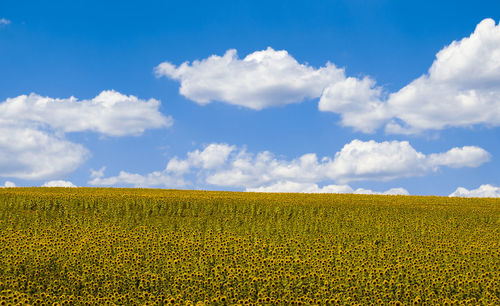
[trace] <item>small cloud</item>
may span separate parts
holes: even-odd
[[[49,181],[43,184],[42,187],[78,187],[69,181],[59,180],[52,180],[54,181]]]
[[[104,166],[99,169],[99,170],[90,169],[91,174],[90,175],[91,178],[100,178],[104,176],[104,173],[106,169],[106,166]]]
[[[4,186],[0,186],[1,187],[9,188],[12,187],[16,187],[15,183],[8,181],[7,180],[4,184]]]
[[[263,186],[255,188],[246,188],[246,192],[274,192],[285,193],[289,192],[298,193],[339,193],[348,194],[352,193],[357,194],[369,194],[392,195],[409,195],[409,193],[406,189],[402,188],[392,188],[388,190],[383,192],[379,192],[367,189],[361,188],[354,190],[348,185],[328,185],[321,187],[314,183],[304,183],[289,181],[283,181],[267,186]]]
[[[8,25],[12,22],[10,20],[3,18],[1,18],[0,21],[0,25]]]
[[[485,184],[476,189],[469,190],[463,187],[458,187],[455,192],[454,192],[448,196],[452,197],[500,197],[500,187],[494,186],[489,184]]]

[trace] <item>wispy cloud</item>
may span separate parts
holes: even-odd
[[[8,25],[12,22],[9,20],[4,18],[0,18],[0,25]]]

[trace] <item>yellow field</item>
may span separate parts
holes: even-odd
[[[463,199],[439,197],[340,195],[268,194],[222,192],[71,188],[0,188],[0,304],[27,303],[37,305],[98,303],[133,304],[316,304],[445,304],[463,303],[500,305],[500,199]]]

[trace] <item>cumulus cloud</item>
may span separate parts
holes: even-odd
[[[327,111],[337,113],[341,115],[341,125],[353,127],[355,130],[367,133],[373,132],[390,117],[383,102],[381,100],[382,92],[382,88],[376,86],[374,80],[368,77],[361,79],[350,77],[342,81],[329,85],[324,91],[319,101],[318,107],[320,111]]]
[[[500,26],[491,19],[485,19],[479,23],[471,35],[448,45],[438,52],[428,72],[408,84],[396,92],[386,92],[370,77],[346,77],[344,70],[329,62],[324,67],[316,68],[298,62],[285,50],[277,51],[271,48],[251,53],[242,59],[238,58],[236,50],[228,50],[224,56],[214,55],[202,60],[184,63],[177,67],[169,62],[162,63],[155,68],[156,75],[180,81],[180,93],[189,99],[201,104],[219,101],[258,110],[269,107],[301,102],[309,98],[319,98],[319,111],[338,113],[341,118],[341,124],[362,132],[371,133],[383,127],[387,133],[407,134],[420,133],[426,130],[439,130],[451,127],[470,127],[475,125],[500,126]]]
[[[424,154],[416,151],[407,141],[388,141],[382,142],[353,140],[351,143],[345,145],[336,155],[331,167],[330,171],[338,180],[342,181],[363,180],[370,179],[389,180],[401,177],[408,177],[422,175],[430,170],[428,157]]]
[[[496,126],[500,126],[500,25],[495,25],[495,21],[491,19],[486,19],[479,23],[471,35],[459,41],[455,41],[437,53],[436,59],[429,70],[428,74],[422,76],[389,97],[388,106],[396,118],[403,121],[404,125],[393,124],[388,127],[389,131],[418,131],[428,129],[442,129],[448,127],[460,127],[481,124]]]
[[[500,187],[497,187],[489,184],[485,184],[476,189],[469,190],[463,187],[460,187],[456,189],[457,190],[448,196],[452,197],[500,197]]]
[[[206,180],[209,184],[221,186],[256,187],[274,183],[278,181],[289,180],[306,183],[318,182],[324,180],[332,180],[343,183],[351,181],[372,180],[386,181],[404,177],[419,176],[438,169],[442,166],[465,167],[476,167],[489,160],[489,153],[482,148],[474,147],[454,148],[445,153],[426,155],[417,151],[406,141],[400,141],[382,142],[353,140],[336,153],[334,158],[324,157],[320,160],[315,153],[305,154],[298,158],[290,161],[277,159],[271,152],[263,152],[253,155],[242,151],[230,160],[228,167],[209,175]]]
[[[257,110],[269,107],[297,103],[309,98],[316,98],[320,96],[325,87],[332,83],[345,79],[344,70],[337,68],[329,62],[323,67],[317,69],[306,64],[301,64],[284,50],[277,51],[269,47],[265,50],[253,52],[242,59],[237,56],[237,51],[233,49],[229,50],[222,56],[213,55],[200,61],[186,62],[177,67],[169,62],[163,62],[155,68],[155,72],[158,77],[164,76],[180,82],[180,93],[189,99],[203,105],[216,100]]]
[[[59,180],[51,180],[53,181],[49,181],[43,184],[42,187],[78,187],[69,181]]]
[[[9,188],[16,187],[16,184],[10,181],[5,181],[4,185],[2,186],[0,186],[0,187]]]
[[[319,187],[318,184],[310,183],[301,183],[290,181],[283,181],[267,186],[263,186],[255,188],[247,188],[246,191],[251,192],[278,192],[283,193],[287,192],[302,193],[341,193],[348,194],[346,193],[365,194],[374,194],[397,195],[409,195],[408,191],[403,188],[392,188],[384,192],[377,192],[367,189],[359,188],[355,190],[347,185],[326,185],[322,187]]]
[[[81,145],[70,142],[62,137],[42,130],[38,130],[34,128],[5,125],[0,124],[0,176],[24,179],[42,179],[62,175],[73,171],[89,157],[89,151]]]
[[[160,186],[170,188],[176,188],[185,187],[188,183],[181,177],[174,176],[169,174],[164,171],[157,171],[144,175],[137,174],[131,173],[124,171],[120,171],[117,176],[105,177],[94,177],[89,183],[90,185],[99,186],[104,186],[129,185],[140,188],[156,187]]]
[[[354,193],[359,194],[369,194],[388,195],[409,195],[409,193],[406,189],[399,187],[397,188],[392,188],[383,192],[372,191],[372,190],[367,189],[359,188],[354,191]]]
[[[3,25],[8,25],[12,22],[9,20],[4,18],[0,18],[0,26]]]
[[[0,104],[0,120],[7,122],[12,121],[44,126],[63,132],[74,132],[91,131],[111,136],[140,135],[147,129],[166,127],[171,126],[173,122],[172,117],[165,117],[159,110],[160,101],[154,99],[142,100],[132,95],[128,96],[115,91],[110,90],[102,92],[93,99],[80,101],[73,97],[62,99],[43,97],[37,94],[23,95],[14,98],[10,98]]]
[[[190,168],[195,167],[206,169],[211,169],[219,167],[225,163],[230,153],[236,149],[236,147],[225,144],[218,144],[214,143],[207,146],[201,151],[197,149],[197,150],[187,153],[187,159],[183,160],[180,160],[176,157],[170,160],[166,168],[167,171],[176,173],[181,174],[187,172]]]
[[[500,126],[500,25],[496,25],[494,20],[486,19],[478,24],[474,32],[468,37],[453,42],[438,52],[434,61],[428,72],[396,92],[386,95],[376,85],[374,81],[366,78],[362,80],[350,78],[342,82],[330,85],[324,92],[320,100],[319,107],[320,111],[331,111],[341,115],[343,125],[365,132],[372,132],[383,124],[387,133],[411,134],[429,130],[439,130],[450,127],[468,127],[481,124],[488,126]]]
[[[89,182],[90,185],[101,186],[131,185],[132,186],[142,188],[158,186],[173,188],[183,187],[188,184],[182,177],[173,175],[164,171],[157,171],[144,175],[131,173],[121,170],[117,176],[105,177],[105,173],[106,167],[102,167],[98,170],[90,170],[90,175],[91,179]]]
[[[345,145],[336,155],[330,171],[338,181],[349,181],[375,179],[380,180],[390,180],[403,177],[419,176],[438,169],[443,166],[455,168],[470,167],[477,167],[490,160],[490,154],[482,148],[473,146],[467,146],[460,148],[453,148],[443,153],[437,153],[426,155],[417,151],[406,141],[392,141],[376,142],[372,140],[365,142],[359,140],[355,140],[350,143]]]
[[[291,181],[281,181],[267,186],[263,186],[252,188],[246,188],[246,191],[251,192],[279,192],[281,193],[285,192],[306,193],[353,193],[354,191],[350,186],[346,185],[326,185],[322,187],[319,187],[318,184],[310,183],[302,183]]]
[[[319,187],[320,182],[333,181],[345,184],[346,182],[366,180],[385,181],[405,177],[417,176],[436,171],[442,167],[476,167],[489,160],[489,153],[478,147],[453,148],[447,152],[427,155],[417,151],[406,141],[381,142],[353,140],[342,148],[333,158],[329,157],[318,158],[315,153],[308,153],[291,160],[280,159],[268,151],[259,152],[255,154],[247,152],[245,148],[240,148],[226,144],[213,143],[200,150],[189,151],[185,159],[175,157],[169,160],[164,170],[144,175],[122,172],[118,175],[106,178],[101,175],[90,181],[91,185],[106,185],[127,184],[137,186],[158,186],[175,187],[189,185],[191,181],[185,177],[195,176],[201,184],[224,187],[239,188],[250,191],[269,190],[311,192],[339,192],[374,193],[373,191],[361,189],[352,190],[346,185],[326,185]],[[404,194],[405,190],[393,189],[386,192]]]
[[[104,91],[93,99],[79,101],[75,98],[59,99],[39,96],[35,94],[23,95],[0,102],[0,177],[9,177],[23,179],[48,179],[72,172],[90,156],[89,151],[81,145],[68,141],[65,137],[65,133],[74,132],[92,131],[102,135],[113,136],[139,135],[149,128],[169,127],[172,123],[172,118],[163,116],[159,111],[159,101],[152,99],[147,101],[139,99],[133,96],[126,96],[114,91]]]
[[[465,146],[461,148],[453,148],[448,151],[444,153],[434,154],[429,155],[429,161],[430,165],[441,166],[445,166],[453,168],[468,167],[477,167],[491,159],[491,155],[483,149],[478,147],[472,146]]]
[[[327,168],[331,163],[331,159],[325,158],[319,161],[315,153],[305,154],[298,158],[290,161],[278,159],[270,152],[266,151],[255,154],[248,153],[244,150],[241,150],[229,160],[226,167],[222,168],[208,174],[206,178],[206,182],[212,185],[223,186],[228,186],[244,188],[249,188],[272,184],[278,181],[287,180],[291,180],[303,183],[308,182],[316,182],[327,178]]]
[[[105,178],[104,176],[105,166],[97,171],[91,170],[91,180],[88,184],[95,185],[105,186],[122,185],[131,185],[135,187],[151,187],[160,186],[170,188],[174,188],[185,187],[191,184],[188,180],[184,179],[183,175],[189,172],[194,168],[200,171],[207,171],[219,168],[225,164],[230,153],[237,147],[224,144],[213,143],[208,145],[202,150],[198,149],[187,153],[187,159],[181,159],[175,157],[169,160],[165,169],[161,171],[157,171],[144,175],[137,174],[121,171],[119,175]]]

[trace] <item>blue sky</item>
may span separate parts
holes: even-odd
[[[400,1],[156,1],[50,1],[5,1],[0,2],[0,169],[0,185],[32,186],[55,185],[150,187],[225,190],[329,192],[380,192],[428,195],[500,196],[500,140],[500,4],[496,1],[467,2],[463,1],[423,1],[412,3]]]

